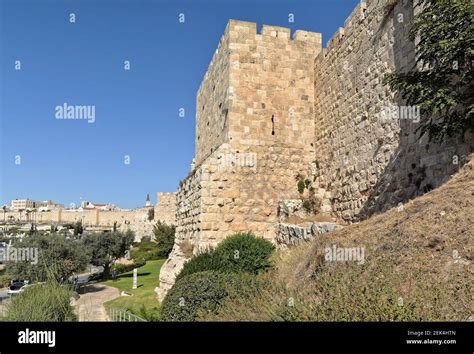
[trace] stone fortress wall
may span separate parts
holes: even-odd
[[[165,223],[169,225],[176,225],[176,193],[172,192],[157,192],[157,202],[154,207],[154,221],[160,221]]]
[[[151,207],[147,207],[128,210],[114,210],[110,211],[98,210],[92,210],[58,209],[42,212],[33,212],[27,217],[26,212],[10,211],[5,213],[5,215],[0,215],[0,220],[8,221],[11,215],[15,220],[25,222],[34,222],[40,224],[48,224],[52,223],[61,224],[69,224],[81,221],[85,227],[94,227],[113,228],[114,223],[119,230],[126,230],[130,229],[136,233],[136,240],[138,241],[144,236],[151,236],[153,228],[157,221],[161,221],[169,225],[175,225],[176,205],[176,193],[165,193],[159,192],[157,195],[157,202],[154,207],[154,218],[150,222],[148,219],[148,214]]]
[[[414,12],[413,1],[372,0],[358,4],[344,24],[328,42],[327,48],[322,49],[320,33],[296,31],[291,39],[290,29],[264,25],[261,33],[257,33],[255,23],[230,20],[197,95],[195,166],[178,188],[176,213],[177,229],[175,247],[160,273],[160,287],[156,289],[159,298],[163,298],[187,259],[179,246],[184,242],[192,243],[195,254],[205,248],[216,244],[233,232],[250,231],[276,242],[307,236],[305,229],[315,230],[314,235],[332,229],[333,225],[305,224],[300,229],[280,223],[278,213],[280,201],[299,199],[295,178],[298,173],[311,177],[324,206],[341,222],[355,222],[396,205],[442,184],[460,167],[464,158],[473,148],[472,136],[452,140],[440,145],[428,141],[427,136],[417,137],[415,130],[419,127],[415,119],[400,119],[384,114],[394,107],[404,107],[404,103],[382,82],[386,73],[411,69],[414,64],[414,46],[405,36]]]
[[[194,164],[199,165],[223,143],[227,140],[228,128],[228,113],[230,101],[229,92],[229,81],[230,63],[229,56],[230,52],[228,36],[224,35],[220,41],[196,96],[196,124],[195,155]]]
[[[463,160],[473,148],[473,139],[465,136],[466,144],[459,139],[439,145],[428,141],[428,135],[419,138],[415,131],[420,125],[419,119],[393,119],[387,112],[396,107],[407,107],[405,102],[393,94],[383,80],[386,73],[408,71],[414,67],[414,44],[407,40],[407,32],[415,11],[412,1],[397,1],[395,6],[382,0],[358,4],[344,24],[328,42],[327,48],[315,60],[315,144],[316,154],[315,159],[319,161],[319,186],[329,192],[334,213],[347,222],[359,221],[377,212],[383,211],[440,185],[458,170]],[[458,164],[453,163],[456,158],[460,159]]]

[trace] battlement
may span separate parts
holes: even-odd
[[[323,53],[326,55],[329,51],[334,49],[338,47],[344,40],[344,39],[349,32],[351,28],[354,24],[358,24],[365,20],[367,15],[366,13],[368,7],[367,2],[359,2],[353,10],[344,23],[344,27],[340,27],[328,41],[327,44],[327,50]]]
[[[157,197],[164,196],[175,196],[176,194],[176,192],[157,192]]]
[[[176,193],[174,192],[157,192],[157,204],[155,205],[159,206],[167,204],[175,204],[176,202]]]
[[[291,29],[284,27],[268,25],[263,25],[259,34],[257,31],[257,23],[230,19],[232,20],[229,20],[223,37],[229,35],[232,43],[232,41],[241,39],[246,37],[255,39],[255,36],[259,36],[263,38],[270,38],[288,42],[293,41],[302,42],[314,45],[321,44],[322,40],[322,34],[320,33],[301,30],[296,30],[293,34],[293,38],[291,35]]]

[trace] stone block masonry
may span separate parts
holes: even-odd
[[[328,192],[333,212],[340,218],[347,222],[359,221],[375,213],[383,211],[434,188],[447,181],[459,168],[463,160],[473,148],[473,137],[462,137],[440,144],[430,142],[426,134],[421,137],[416,131],[420,126],[418,119],[387,114],[395,109],[406,109],[406,103],[391,92],[388,86],[383,83],[384,76],[391,72],[404,72],[414,68],[414,44],[408,40],[407,33],[416,10],[412,1],[398,1],[391,6],[385,1],[361,2],[353,11],[345,23],[328,42],[327,48],[316,58],[315,65],[315,142],[316,158],[320,166],[318,186]]]
[[[165,223],[169,225],[176,225],[176,193],[172,192],[157,192],[157,202],[154,208],[154,221],[160,221]]]
[[[275,240],[278,204],[280,200],[298,198],[295,177],[297,173],[307,170],[314,155],[314,60],[321,50],[321,34],[297,30],[291,38],[289,29],[275,26],[263,26],[261,33],[257,33],[255,23],[230,20],[198,92],[197,97],[195,168],[181,184],[177,196],[177,224],[176,243],[168,262],[162,267],[159,293],[164,294],[171,286],[185,259],[179,246],[184,240],[193,244],[195,253],[210,246],[214,246],[230,234],[241,231],[251,231],[271,240]]]
[[[391,72],[403,72],[414,68],[414,44],[407,39],[407,31],[417,9],[410,0],[396,1],[373,0],[359,3],[340,29],[334,34],[323,51],[320,33],[296,31],[292,37],[289,29],[264,25],[260,34],[256,32],[256,23],[230,20],[197,94],[195,165],[178,189],[176,215],[177,229],[175,246],[168,260],[161,269],[158,297],[162,299],[187,259],[180,246],[184,243],[192,244],[195,254],[206,248],[217,244],[230,234],[241,231],[251,231],[276,243],[293,244],[310,237],[301,232],[306,226],[279,226],[278,213],[279,205],[300,199],[295,178],[299,174],[313,177],[312,188],[321,199],[321,210],[330,212],[342,223],[356,222],[437,187],[457,171],[473,148],[474,140],[470,134],[439,144],[428,141],[428,136],[417,133],[420,117],[387,116],[387,112],[411,109],[384,84],[384,76]]]

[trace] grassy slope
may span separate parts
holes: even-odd
[[[105,303],[106,308],[112,307],[124,309],[127,309],[136,315],[143,316],[141,309],[143,305],[151,316],[158,318],[160,308],[154,291],[155,287],[159,285],[159,275],[161,267],[165,260],[154,260],[146,262],[146,264],[138,269],[138,288],[133,290],[132,288],[133,278],[133,271],[125,273],[119,275],[117,281],[108,280],[103,284],[115,287],[122,291],[125,291],[133,295],[131,296],[123,296]]]
[[[271,286],[263,289],[256,289],[248,298],[230,298],[217,316],[202,316],[206,320],[394,320],[466,320],[474,315],[474,271],[472,265],[474,258],[474,162],[472,158],[458,174],[443,186],[409,202],[401,208],[395,208],[357,224],[348,226],[342,230],[323,235],[311,243],[277,255],[275,271],[269,275]],[[362,266],[352,262],[327,262],[324,258],[324,249],[334,244],[338,247],[365,247],[365,262]]]

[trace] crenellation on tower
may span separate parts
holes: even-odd
[[[263,25],[262,28],[260,35],[265,36],[276,38],[283,41],[289,41],[291,36],[291,30],[288,28],[277,26]]]
[[[322,35],[321,33],[305,31],[303,30],[296,30],[293,35],[293,40],[306,43],[317,48],[322,46]]]

